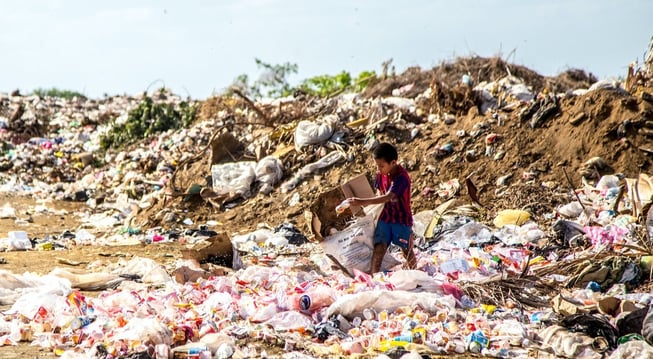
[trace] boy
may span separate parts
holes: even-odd
[[[413,238],[412,231],[413,219],[410,200],[411,188],[411,180],[407,171],[397,163],[398,153],[394,146],[388,143],[380,143],[373,152],[378,171],[374,186],[377,190],[378,196],[370,198],[348,198],[350,205],[361,206],[385,203],[377,224],[374,237],[374,248],[371,263],[370,275],[380,271],[382,261],[390,244],[395,244],[402,249],[408,268],[415,269],[416,261],[413,249]]]

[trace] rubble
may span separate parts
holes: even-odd
[[[181,128],[150,125],[139,142],[107,145],[105,134],[127,123],[130,113],[144,102],[174,109],[187,102],[163,90],[147,96],[65,100],[13,94],[0,96],[0,191],[42,199],[84,202],[84,214],[80,226],[59,234],[30,239],[28,214],[5,202],[0,219],[28,227],[9,231],[0,244],[9,251],[73,251],[82,246],[133,245],[159,252],[173,244],[180,252],[173,265],[164,266],[149,258],[119,258],[113,263],[60,260],[61,266],[43,275],[1,271],[4,324],[0,325],[1,345],[31,343],[63,357],[203,357],[388,355],[395,356],[474,354],[495,357],[624,357],[634,350],[650,351],[651,259],[650,225],[652,196],[649,122],[653,122],[653,106],[645,95],[653,92],[644,79],[648,66],[634,73],[636,85],[601,82],[573,69],[553,79],[499,60],[473,57],[423,71],[415,69],[381,80],[360,94],[344,94],[324,99],[302,96],[255,102],[241,95],[214,97],[201,102],[198,115]],[[417,270],[404,270],[400,253],[389,250],[382,273],[365,274],[377,208],[336,207],[349,195],[372,191],[368,181],[374,169],[366,153],[378,143],[389,139],[398,144],[401,162],[413,179]]]

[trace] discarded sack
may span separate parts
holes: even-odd
[[[301,151],[302,147],[315,144],[320,144],[328,140],[333,134],[335,126],[338,120],[337,115],[328,115],[319,122],[305,121],[300,121],[297,126],[295,132],[295,146],[298,151]]]
[[[375,228],[374,215],[369,215],[365,217],[358,218],[355,223],[343,230],[325,238],[321,244],[326,254],[333,256],[336,260],[352,274],[354,269],[364,272],[369,271],[373,249],[373,241]],[[387,251],[381,266],[382,270],[388,270],[401,263]]]

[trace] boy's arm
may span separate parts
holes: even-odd
[[[389,201],[395,201],[403,192],[408,190],[409,186],[409,182],[405,177],[399,176],[394,180],[387,193],[379,196],[368,198],[356,198],[356,197],[348,199],[350,205],[359,206],[364,206],[376,204],[381,204],[385,203]]]
[[[357,206],[365,206],[377,204],[382,204],[387,202],[392,201],[396,198],[396,194],[393,192],[388,192],[388,193],[374,197],[368,198],[359,198],[355,197],[346,199],[350,205]]]

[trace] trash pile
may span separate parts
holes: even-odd
[[[306,96],[254,101],[239,93],[207,99],[187,127],[165,130],[151,122],[145,140],[102,147],[115,126],[135,134],[130,119],[146,98],[180,112],[188,105],[177,96],[166,93],[95,100],[65,100],[14,95],[0,95],[0,191],[87,203],[83,225],[57,236],[30,239],[29,230],[9,230],[0,247],[14,251],[74,250],[81,245],[146,245],[156,251],[167,243],[183,248],[173,267],[166,267],[148,258],[121,259],[116,262],[64,263],[46,274],[1,272],[0,302],[8,306],[0,330],[2,346],[27,342],[65,358],[134,358],[329,357],[347,355],[394,357],[477,354],[494,357],[629,358],[635,353],[653,352],[653,317],[649,289],[653,264],[653,182],[650,177],[653,90],[640,81],[636,92],[610,81],[593,82],[571,70],[558,82],[497,60],[472,58],[441,66],[425,74],[414,69],[379,82],[361,94],[344,94],[324,99]],[[402,164],[411,173],[417,270],[405,270],[400,252],[393,250],[384,258],[383,273],[366,274],[377,208],[337,207],[348,196],[372,193],[368,180],[375,169],[368,154],[379,142],[396,142]],[[10,201],[0,209],[3,218],[18,218]]]

